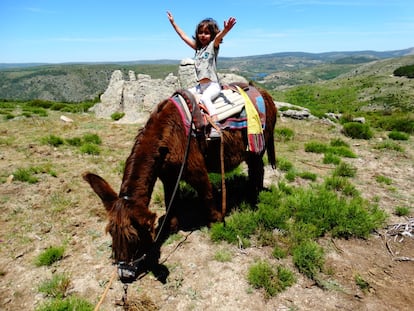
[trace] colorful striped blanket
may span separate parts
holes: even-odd
[[[246,128],[248,131],[248,141],[249,151],[260,153],[264,150],[264,143],[263,130],[265,126],[266,116],[265,105],[263,97],[257,89],[250,85],[243,85],[242,89],[232,85],[224,86],[221,93],[214,102],[218,115],[219,122],[222,129],[238,130]],[[173,101],[179,111],[188,134],[191,121],[191,115],[193,111],[194,129],[199,130],[206,126],[207,123],[202,105],[193,105],[192,102],[196,100],[192,94],[185,90],[181,90],[176,92],[170,99]],[[246,95],[250,99],[250,103],[246,107]]]

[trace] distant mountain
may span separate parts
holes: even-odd
[[[127,75],[129,70],[150,75],[154,78],[163,78],[170,73],[176,74],[180,60],[163,59],[165,60],[150,60],[119,62],[110,62],[50,64],[38,63],[6,64],[0,64],[0,99],[19,100],[42,99],[54,101],[77,102],[94,99],[105,91],[111,75],[114,70],[119,69]],[[270,89],[277,89],[289,86],[332,79],[340,75],[351,71],[362,64],[390,58],[397,58],[409,55],[414,55],[414,47],[409,49],[379,52],[375,51],[330,52],[322,53],[287,52],[241,57],[220,57],[218,70],[222,72],[232,72],[258,82]]]

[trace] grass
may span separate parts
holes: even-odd
[[[410,213],[410,208],[408,207],[402,206],[399,206],[395,207],[395,209],[394,214],[401,217],[404,216],[408,216]]]
[[[356,274],[354,278],[355,280],[355,284],[364,292],[368,291],[371,287],[370,285],[361,275],[357,274]]]
[[[66,299],[53,299],[44,303],[35,309],[35,311],[87,311],[91,311],[95,309],[92,304],[84,299],[73,296]]]
[[[65,249],[63,246],[59,247],[51,246],[38,255],[35,261],[35,265],[38,266],[50,266],[54,263],[62,259]]]
[[[215,260],[219,262],[230,262],[232,259],[232,253],[230,251],[226,250],[218,250],[214,255],[214,260]]]
[[[297,267],[299,271],[311,279],[316,279],[319,273],[323,270],[324,262],[324,253],[323,248],[313,241],[305,241],[296,246],[293,251],[293,264]]]
[[[289,270],[281,266],[276,267],[272,265],[266,261],[260,261],[249,267],[247,279],[249,283],[255,288],[263,288],[266,294],[266,297],[272,297],[281,292],[295,283],[296,281],[294,274]]]
[[[46,280],[41,283],[38,288],[38,291],[48,297],[57,298],[63,298],[67,296],[67,292],[69,288],[71,282],[69,276],[65,274],[61,274],[57,273],[59,274],[54,274],[51,279]]]

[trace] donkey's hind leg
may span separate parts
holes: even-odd
[[[248,166],[249,188],[249,201],[254,204],[257,203],[259,192],[263,190],[264,170],[264,165],[263,161],[262,156],[254,153],[249,153],[248,157],[246,162]]]

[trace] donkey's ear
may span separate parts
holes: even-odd
[[[111,187],[104,179],[99,176],[92,173],[87,172],[81,175],[86,182],[88,182],[91,187],[95,193],[99,196],[103,203],[107,211],[108,211],[112,208],[113,202],[117,199],[117,195],[113,189]]]

